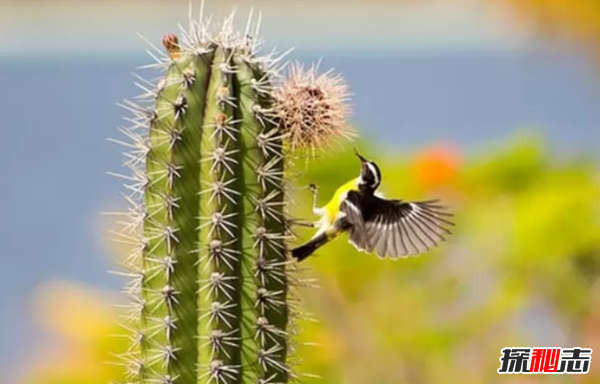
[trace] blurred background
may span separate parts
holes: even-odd
[[[282,51],[295,47],[289,58],[309,63],[321,60],[321,69],[334,68],[346,78],[353,93],[354,123],[361,136],[360,151],[382,165],[384,194],[409,199],[439,197],[452,204],[457,214],[456,234],[448,244],[424,256],[392,262],[360,254],[342,240],[327,246],[309,261],[309,275],[318,278],[322,289],[302,291],[303,305],[318,322],[304,324],[303,338],[321,346],[300,348],[305,371],[320,375],[323,383],[600,383],[600,365],[592,361],[590,375],[534,375],[500,376],[496,372],[502,347],[531,346],[600,348],[600,177],[598,151],[600,143],[600,2],[596,0],[446,0],[294,1],[238,0],[239,21],[243,23],[251,6],[263,12],[262,37]],[[125,251],[106,241],[111,224],[98,213],[121,208],[121,182],[106,175],[106,171],[121,171],[121,149],[105,140],[116,135],[124,113],[115,103],[138,94],[131,72],[150,61],[138,32],[154,43],[187,21],[187,1],[150,1],[0,0],[0,143],[0,211],[0,256],[4,266],[0,283],[0,382],[8,384],[101,384],[121,378],[120,369],[104,363],[122,342],[111,337],[122,280],[108,273]],[[321,186],[321,204],[344,179],[356,177],[357,161],[350,152],[338,152],[316,165],[311,163],[299,184],[313,182]],[[229,0],[206,0],[207,11],[226,16],[234,3]],[[299,191],[300,212],[309,218],[310,195]]]

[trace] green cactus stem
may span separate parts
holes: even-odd
[[[191,20],[190,29],[179,38],[171,34],[162,38],[165,51],[156,49],[157,64],[148,68],[161,70],[161,78],[156,85],[141,79],[137,85],[145,91],[142,105],[127,102],[122,105],[133,113],[132,126],[122,130],[132,141],[125,165],[133,171],[126,198],[131,204],[130,221],[118,235],[135,246],[125,265],[133,281],[127,288],[133,304],[123,325],[128,331],[133,345],[128,353],[120,357],[126,366],[128,383],[151,384],[242,383],[254,384],[285,383],[295,377],[290,357],[292,344],[290,322],[294,314],[291,296],[294,266],[286,254],[290,231],[287,209],[286,169],[290,155],[286,148],[299,146],[289,137],[301,137],[305,142],[313,127],[343,125],[345,92],[337,78],[331,81],[333,88],[324,83],[302,84],[303,91],[296,91],[297,81],[275,88],[273,80],[278,74],[279,59],[258,56],[257,48],[260,44],[253,30],[241,35],[234,32],[230,17],[215,34],[209,34],[207,25]],[[299,123],[294,110],[314,119],[306,126]],[[292,129],[310,130],[300,135]]]

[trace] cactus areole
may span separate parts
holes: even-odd
[[[271,56],[257,56],[258,39],[250,27],[241,35],[233,31],[231,17],[213,34],[201,20],[191,22],[189,31],[178,37],[169,33],[162,40],[163,47],[152,54],[158,62],[147,68],[160,70],[161,76],[157,84],[140,79],[137,85],[145,91],[141,104],[127,102],[122,105],[133,114],[130,127],[120,130],[133,142],[124,144],[132,151],[126,155],[125,165],[132,170],[126,198],[132,206],[126,215],[132,219],[119,233],[120,238],[136,245],[124,264],[133,280],[126,288],[133,301],[123,325],[132,341],[131,350],[119,357],[126,368],[126,382],[144,384],[246,383],[250,384],[287,383],[296,376],[290,357],[293,332],[289,322],[295,313],[290,296],[291,272],[294,267],[287,254],[289,231],[286,215],[286,148],[297,147],[300,142],[289,142],[289,137],[300,137],[305,140],[313,126],[303,127],[293,112],[309,104],[312,109],[326,111],[314,123],[343,131],[345,89],[339,78],[327,77],[323,87],[315,82],[313,92],[293,91],[297,84],[288,84],[277,90],[272,83],[281,61]],[[296,95],[293,104],[277,102],[277,94]],[[314,138],[314,142],[325,142],[333,130]],[[286,127],[309,130],[302,134],[286,132]],[[296,78],[309,81],[319,78],[300,73]],[[327,117],[326,110],[336,114]]]

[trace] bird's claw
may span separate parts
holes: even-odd
[[[312,183],[308,185],[308,189],[313,192],[315,192],[318,188],[316,184]]]

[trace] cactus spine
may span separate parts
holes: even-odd
[[[121,143],[132,149],[125,164],[133,171],[128,188],[132,193],[125,198],[133,205],[127,214],[131,219],[118,234],[120,239],[135,245],[125,264],[133,280],[126,289],[134,303],[123,322],[132,342],[131,350],[120,357],[127,369],[127,383],[146,384],[245,383],[260,384],[287,383],[296,376],[290,364],[291,338],[290,319],[294,314],[290,290],[294,265],[287,258],[286,243],[290,233],[287,215],[286,170],[289,158],[288,149],[328,142],[330,136],[345,136],[344,126],[346,90],[341,79],[298,71],[293,79],[276,88],[272,81],[280,60],[256,55],[260,42],[250,28],[241,36],[232,30],[233,15],[212,35],[202,20],[190,20],[190,30],[182,34],[181,43],[175,35],[166,35],[162,40],[166,51],[156,49],[157,64],[148,67],[161,70],[161,78],[156,84],[143,80],[137,85],[144,90],[145,106],[127,102],[123,106],[133,113],[132,126],[122,130],[134,143]]]

